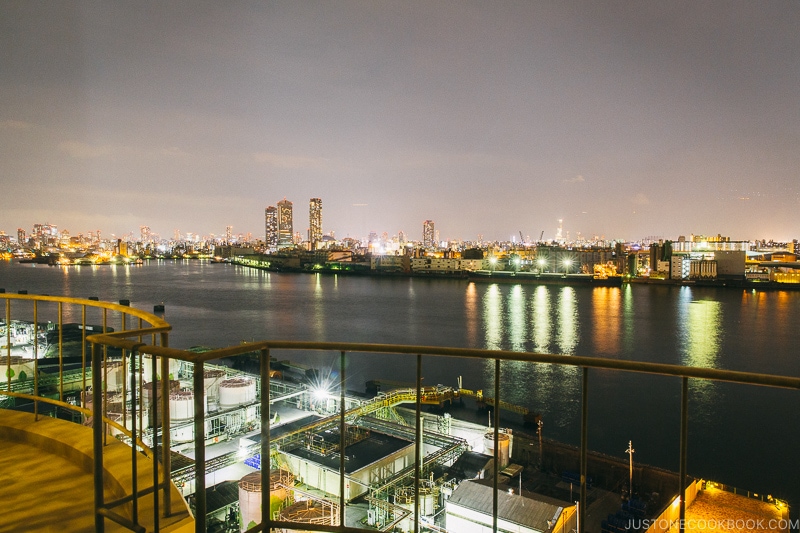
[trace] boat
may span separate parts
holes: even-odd
[[[569,285],[581,285],[601,287],[621,287],[623,276],[612,276],[602,277],[591,274],[540,273],[531,272],[498,271],[484,270],[477,270],[469,273],[468,277],[469,281],[477,282],[506,283]]]

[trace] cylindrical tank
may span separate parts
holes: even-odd
[[[261,472],[257,471],[248,474],[239,480],[239,497],[241,517],[240,523],[241,531],[245,531],[262,520],[261,509]],[[273,468],[270,472],[270,513],[275,513],[284,508],[286,503],[293,499],[294,475],[287,470]]]
[[[194,416],[194,392],[186,390],[180,390],[182,391],[171,392],[169,398],[170,420],[173,421],[181,421],[193,418]]]
[[[106,413],[111,414],[121,414],[123,411],[123,404],[122,406],[123,399],[121,394],[117,392],[109,391],[102,394],[102,396],[106,402]],[[88,391],[82,391],[81,396],[83,403],[87,409],[92,410],[95,394],[90,390]]]
[[[256,385],[254,380],[250,378],[237,377],[223,380],[219,386],[219,403],[221,409],[227,409],[253,402],[256,398]]]
[[[142,355],[142,377],[145,382],[149,382],[153,381],[152,366],[152,358],[149,354]],[[181,365],[181,361],[177,359],[170,359],[168,364],[169,378],[170,380],[175,379],[178,377]],[[161,379],[161,360],[157,356],[156,360],[157,368],[157,379]]]
[[[161,424],[161,381],[144,383],[142,387],[142,400],[141,404],[146,414],[146,418],[150,427]],[[176,380],[170,380],[168,387],[170,394],[180,390],[180,383]],[[157,402],[155,421],[151,409],[153,402]]]
[[[261,473],[257,471],[246,475],[240,479],[238,484],[239,490],[240,524],[240,531],[243,532],[260,523],[262,518],[261,505],[261,496],[262,490],[261,477]]]
[[[124,378],[124,374],[122,364],[120,361],[107,361],[102,363],[103,378],[106,382],[106,389],[109,391],[117,391],[121,390]]]
[[[311,500],[302,500],[291,505],[282,510],[279,515],[279,520],[291,521],[303,523],[316,524],[335,526],[339,526],[339,516],[338,505],[328,502],[322,502]]]
[[[209,404],[214,405],[218,405],[219,395],[219,389],[220,383],[225,379],[225,372],[220,369],[209,369],[204,371],[204,386],[208,399]]]
[[[499,468],[502,469],[508,466],[509,462],[509,450],[510,436],[502,432],[501,431],[498,436],[499,454],[498,452],[499,462]],[[494,430],[488,430],[484,436],[484,450],[487,455],[494,455]]]
[[[183,390],[170,393],[169,399],[171,428],[173,428],[172,436],[173,442],[188,442],[194,440],[194,427],[192,421],[195,413],[194,402],[194,391]],[[205,430],[207,434],[210,429],[210,423],[207,419],[205,422]],[[207,412],[206,399],[204,395],[204,412]]]
[[[8,379],[8,374],[10,374],[12,380],[24,381],[29,379],[33,381],[34,375],[34,363],[33,359],[28,359],[21,356],[13,355],[9,357],[6,354],[6,346],[1,347],[3,351],[2,360],[2,372],[0,372],[0,382],[6,382]],[[7,366],[10,366],[10,372],[7,372]],[[5,338],[3,335],[2,342],[5,343]]]

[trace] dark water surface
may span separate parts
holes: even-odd
[[[221,347],[246,341],[272,339],[412,344],[559,353],[800,376],[800,292],[751,292],[729,289],[627,285],[620,288],[476,284],[458,280],[382,278],[269,273],[248,268],[194,261],[159,261],[140,266],[56,267],[0,262],[0,286],[8,291],[80,297],[96,296],[105,301],[131,300],[131,306],[152,312],[154,304],[165,304],[167,320],[174,326],[169,345],[179,348],[201,345]],[[800,440],[800,392],[690,381],[689,474],[800,502],[800,464],[795,454]],[[678,470],[680,382],[677,378],[594,371],[590,373],[590,448],[622,458],[629,440],[633,440],[636,461]],[[577,445],[580,434],[580,371],[574,368],[504,362],[501,367],[501,398],[542,413],[545,436]],[[462,375],[465,388],[493,391],[494,362],[423,358],[424,383],[454,385]],[[348,357],[348,389],[363,390],[366,379],[414,381],[414,358],[398,356],[374,358],[354,355]],[[336,354],[286,354],[275,355],[331,369],[339,363]]]

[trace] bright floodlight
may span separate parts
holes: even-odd
[[[318,401],[326,399],[329,395],[329,391],[326,388],[322,387],[318,387],[314,389],[313,388],[312,394],[315,400],[319,400]]]
[[[565,259],[563,262],[564,266],[568,266],[567,267],[571,266],[572,262],[572,260],[570,259]]]
[[[490,262],[493,264],[496,264],[497,262],[497,258],[493,256],[490,258]]]

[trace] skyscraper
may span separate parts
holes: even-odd
[[[278,248],[285,248],[293,246],[293,235],[292,202],[288,201],[285,199],[277,203],[278,217]]]
[[[322,200],[319,198],[311,198],[309,205],[309,232],[310,250],[317,250],[322,240]]]
[[[265,242],[267,249],[272,251],[277,249],[278,245],[278,219],[277,208],[274,206],[268,206],[265,210]]]
[[[435,237],[434,222],[431,220],[425,220],[423,223],[423,247],[433,247],[435,244]]]

